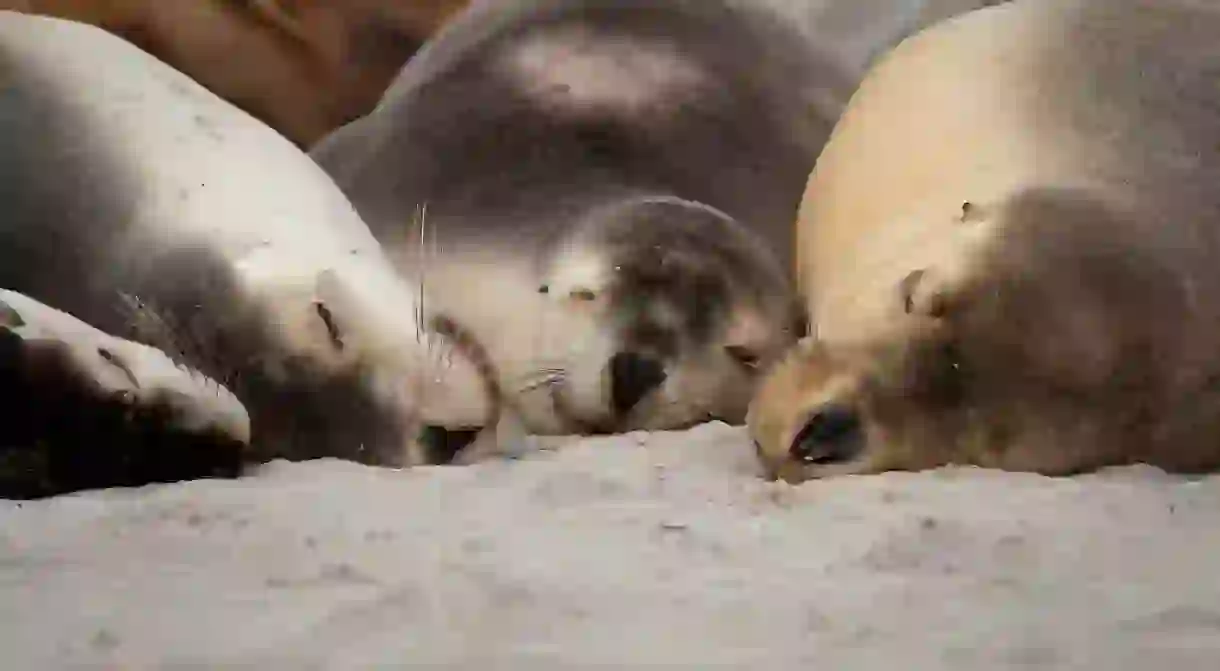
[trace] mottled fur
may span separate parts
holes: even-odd
[[[417,275],[414,235],[405,224],[410,213],[424,204],[439,250],[426,270],[440,310],[477,337],[501,371],[500,386],[536,434],[676,428],[711,419],[741,422],[758,365],[793,341],[799,316],[786,270],[790,262],[791,226],[803,185],[836,111],[818,107],[822,88],[841,88],[839,76],[798,32],[755,3],[720,0],[515,0],[481,3],[453,24],[406,66],[375,112],[325,138],[311,152],[343,188],[387,249],[396,250],[402,271]],[[616,356],[645,359],[644,372],[665,380],[628,409],[613,407]]]

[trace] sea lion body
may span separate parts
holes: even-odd
[[[430,286],[436,309],[462,324],[480,341],[498,368],[501,392],[532,433],[553,434],[676,428],[711,419],[741,422],[757,365],[792,342],[800,322],[789,280],[791,225],[805,179],[834,119],[821,94],[842,85],[837,74],[801,35],[760,6],[719,0],[655,3],[642,0],[538,0],[480,3],[448,26],[407,65],[374,112],[325,138],[311,153],[344,190],[402,270]],[[426,255],[407,223],[419,208],[426,208]]]
[[[302,147],[313,143],[322,135],[371,109],[403,63],[451,17],[463,9],[467,0],[313,0],[233,2],[229,0],[195,0],[187,3],[161,0],[0,0],[0,8],[62,18],[99,26],[130,41],[261,120]]]
[[[871,64],[907,37],[941,20],[975,9],[1000,3],[1006,0],[798,0],[759,0],[764,4],[773,5],[805,32],[824,54],[833,59],[838,69],[847,74],[851,86],[830,93],[838,108],[845,107],[857,83],[864,77]]]
[[[0,288],[21,294],[116,337],[160,348],[180,364],[230,388],[249,412],[251,449],[258,458],[336,456],[392,465],[410,461],[415,424],[484,425],[489,408],[478,372],[420,326],[420,288],[400,279],[349,202],[308,156],[261,123],[130,44],[99,29],[72,22],[5,12],[0,13],[0,204]],[[18,336],[7,358],[29,357],[37,343]],[[10,305],[22,323],[39,316]],[[49,332],[65,332],[62,319]]]
[[[798,224],[798,283],[814,321],[814,335],[767,375],[751,408],[751,429],[767,472],[794,482],[827,475],[927,468],[953,462],[1060,475],[1139,461],[1183,472],[1220,466],[1220,291],[1220,92],[1214,80],[1220,65],[1220,8],[1207,2],[1116,0],[1015,0],[945,21],[903,42],[870,72],[842,116],[810,179]]]

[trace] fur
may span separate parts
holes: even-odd
[[[406,275],[419,275],[418,244],[404,222],[424,206],[437,253],[428,257],[427,275],[439,310],[480,340],[501,374],[500,387],[529,432],[544,434],[679,428],[712,419],[741,423],[759,365],[794,341],[801,321],[788,275],[794,218],[803,186],[837,111],[821,107],[822,91],[843,86],[840,75],[801,33],[759,4],[723,0],[516,0],[480,3],[450,25],[405,67],[374,112],[328,136],[310,152],[347,194]]]
[[[1214,187],[1220,175],[1220,95],[1213,77],[1220,65],[1220,8],[1191,0],[1017,0],[945,21],[901,44],[875,67],[850,103],[810,180],[798,225],[799,283],[816,326],[810,339],[770,372],[752,405],[749,423],[767,474],[794,482],[833,475],[963,464],[1062,475],[1138,461],[1175,471],[1210,470],[1220,465],[1220,282],[1220,197]]]
[[[402,65],[452,17],[464,10],[468,0],[191,0],[187,2],[160,0],[0,0],[0,8],[67,19],[99,26],[131,42],[194,79],[213,92],[255,116],[300,146],[307,146],[331,130],[371,110]]]
[[[398,466],[424,461],[415,437],[427,425],[461,429],[486,426],[492,409],[478,366],[435,329],[421,286],[402,280],[345,196],[305,154],[261,123],[130,44],[100,29],[67,21],[0,11],[0,73],[6,84],[0,103],[0,256],[0,286],[26,302],[3,301],[15,319],[5,327],[7,367],[25,373],[7,379],[6,396],[63,387],[62,378],[41,378],[36,371],[68,370],[72,397],[105,406],[122,387],[106,381],[125,369],[133,387],[182,392],[188,407],[207,407],[209,384],[187,385],[174,376],[140,372],[134,364],[150,346],[193,375],[228,387],[249,414],[248,429],[223,421],[190,424],[191,412],[177,412],[174,426],[180,435],[217,427],[231,441],[250,444],[245,455],[254,460],[331,456]],[[130,397],[132,411],[163,406],[161,393]],[[95,447],[103,453],[119,445],[123,437],[111,434]],[[146,423],[137,417],[116,427],[139,434]],[[54,365],[26,365],[42,356],[52,356]],[[71,406],[92,412],[84,401]]]

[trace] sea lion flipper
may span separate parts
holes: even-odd
[[[0,291],[0,390],[7,402],[3,441],[0,445],[0,496],[20,497],[46,495],[87,487],[107,487],[217,475],[238,475],[244,448],[251,436],[247,410],[226,388],[198,372],[178,365],[161,350],[109,335],[67,314],[16,292]]]

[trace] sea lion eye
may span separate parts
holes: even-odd
[[[820,409],[808,419],[793,441],[789,451],[790,457],[801,463],[825,465],[847,462],[857,457],[864,446],[862,421],[855,409],[844,405],[828,405]]]
[[[736,363],[745,368],[752,369],[756,369],[760,366],[761,359],[760,355],[748,347],[735,345],[731,345],[724,348],[727,355],[733,359]]]
[[[591,289],[576,289],[570,292],[569,295],[571,299],[581,302],[591,302],[597,299],[596,294]]]
[[[337,350],[342,350],[344,346],[342,334],[337,325],[332,313],[323,302],[318,301],[314,303],[315,310],[325,326],[331,343]]]

